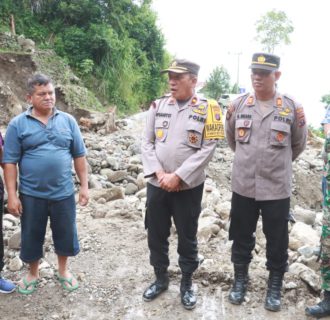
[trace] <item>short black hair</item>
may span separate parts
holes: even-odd
[[[27,85],[28,93],[32,95],[35,89],[35,86],[46,85],[50,84],[48,83],[53,83],[51,78],[49,76],[39,73],[38,74],[34,74],[31,78],[28,79]]]

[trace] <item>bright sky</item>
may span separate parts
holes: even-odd
[[[324,105],[320,101],[322,96],[330,93],[330,58],[329,23],[330,1],[325,0],[301,1],[279,0],[225,0],[153,0],[153,7],[159,18],[158,24],[165,37],[167,50],[176,57],[189,59],[201,64],[199,80],[205,81],[216,66],[224,66],[230,74],[232,85],[236,82],[238,73],[240,86],[251,91],[249,65],[253,53],[261,50],[261,46],[253,40],[256,35],[256,21],[267,12],[273,9],[284,11],[292,23],[295,30],[290,36],[291,44],[276,49],[275,53],[281,57],[281,66],[282,76],[278,83],[279,92],[290,94],[304,105],[308,123],[318,128],[324,114]],[[239,64],[239,74],[237,71]]]

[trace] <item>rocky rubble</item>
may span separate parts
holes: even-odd
[[[78,219],[83,220],[88,215],[95,219],[102,219],[107,223],[118,221],[123,224],[127,221],[136,222],[138,227],[142,226],[146,199],[146,182],[143,178],[140,145],[144,113],[125,120],[117,121],[118,130],[110,135],[103,135],[88,130],[83,133],[88,152],[90,196],[90,204],[85,208],[78,208]],[[290,235],[289,254],[290,266],[284,285],[287,297],[293,301],[299,301],[299,296],[304,295],[310,290],[316,293],[320,291],[319,263],[317,261],[322,218],[321,205],[322,198],[320,184],[323,166],[319,148],[315,148],[311,139],[306,150],[294,164],[294,178],[292,204],[292,213],[296,221],[290,223]],[[201,251],[205,252],[207,257],[195,276],[201,278],[201,284],[206,287],[213,283],[220,283],[222,290],[228,290],[232,278],[231,263],[223,264],[221,270],[213,255],[230,255],[230,243],[228,239],[228,222],[230,214],[231,193],[230,188],[230,176],[233,154],[224,142],[219,142],[217,149],[207,171],[207,179],[205,185],[198,234]],[[6,273],[20,271],[25,266],[18,257],[20,242],[19,220],[6,213],[4,220]],[[265,239],[262,232],[262,224],[259,220],[256,235],[257,240],[252,268],[254,273],[259,275],[264,279],[256,284],[254,291],[265,285]],[[97,243],[97,237],[90,234],[80,239],[82,250],[102,254],[102,243]],[[54,267],[45,260],[39,265],[44,284],[53,277]],[[45,246],[46,254],[53,251],[50,234],[48,231]],[[180,269],[176,265],[171,267],[171,274],[178,274]],[[249,293],[245,303],[249,303]]]

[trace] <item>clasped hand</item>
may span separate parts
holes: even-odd
[[[181,181],[179,177],[174,173],[166,173],[162,171],[161,172],[157,172],[156,174],[158,181],[159,184],[161,188],[169,192],[176,192],[180,191],[180,183]]]

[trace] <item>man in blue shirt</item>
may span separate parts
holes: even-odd
[[[5,168],[5,179],[8,195],[8,208],[9,212],[21,218],[21,249],[20,256],[21,260],[29,264],[29,273],[19,282],[18,291],[23,294],[29,294],[35,291],[39,275],[38,268],[40,259],[43,255],[43,245],[48,219],[50,217],[53,240],[56,253],[58,257],[58,278],[64,289],[72,291],[78,288],[78,282],[69,271],[67,264],[68,256],[75,256],[79,251],[79,246],[75,219],[76,213],[73,181],[71,171],[73,158],[74,167],[80,181],[79,204],[85,206],[88,202],[88,184],[85,146],[78,126],[74,118],[69,114],[59,111],[55,106],[55,90],[50,78],[41,74],[35,74],[28,82],[28,93],[27,98],[31,105],[27,111],[12,119],[8,126],[5,138],[4,157],[3,161]],[[19,168],[19,197],[16,190],[17,167]]]

